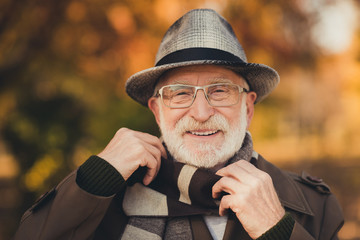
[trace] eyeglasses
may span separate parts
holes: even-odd
[[[201,89],[204,93],[207,100],[210,105],[216,107],[223,107],[235,105],[239,102],[241,92],[248,92],[248,90],[239,86],[239,85],[228,83],[217,83],[219,84],[214,84],[203,86],[180,85],[180,84],[164,86],[158,90],[156,96],[160,95],[164,105],[170,108],[186,108],[190,107],[193,103],[196,97],[197,91]]]

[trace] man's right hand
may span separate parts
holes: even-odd
[[[166,151],[159,138],[146,133],[135,131],[125,128],[120,128],[113,138],[102,152],[98,154],[98,156],[110,163],[122,176],[126,180],[140,167],[147,167],[147,171],[142,182],[146,185],[150,184],[157,174],[160,168],[161,160],[161,156],[167,159]]]

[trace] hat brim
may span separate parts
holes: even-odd
[[[196,60],[194,61],[190,61],[167,64],[143,70],[131,76],[126,83],[126,91],[129,96],[146,107],[148,106],[148,99],[153,96],[155,87],[159,78],[167,71],[175,68],[194,65],[218,65],[229,69],[241,75],[246,80],[250,87],[250,90],[255,92],[257,96],[255,103],[257,103],[261,101],[276,87],[280,80],[278,73],[273,69],[268,66],[262,64],[238,62],[233,62],[214,60]]]

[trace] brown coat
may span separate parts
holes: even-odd
[[[121,209],[122,191],[117,195],[109,197],[104,197],[93,195],[79,188],[75,181],[76,171],[68,176],[55,188],[47,193],[30,208],[25,213],[14,239],[37,239],[41,240],[50,239],[118,239],[127,222],[127,218]],[[343,223],[342,212],[334,195],[329,192],[327,187],[324,183],[305,174],[298,176],[282,171],[259,156],[256,167],[266,172],[271,176],[281,202],[287,211],[291,213],[296,222],[290,239],[295,240],[317,239],[321,240],[338,239],[337,234]],[[230,215],[223,239],[250,239],[243,231],[240,224],[234,217]],[[201,217],[190,217],[194,239],[212,239]]]

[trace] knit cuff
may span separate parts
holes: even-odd
[[[259,240],[286,240],[290,239],[291,234],[295,223],[295,221],[290,214],[291,213],[286,213],[282,219],[273,227],[266,232],[258,238],[256,239]]]
[[[113,166],[103,159],[95,155],[93,155],[84,163],[80,166],[77,172],[76,182],[82,189],[92,194],[102,196],[110,196],[116,193],[121,190],[124,186],[125,181],[121,175]]]

